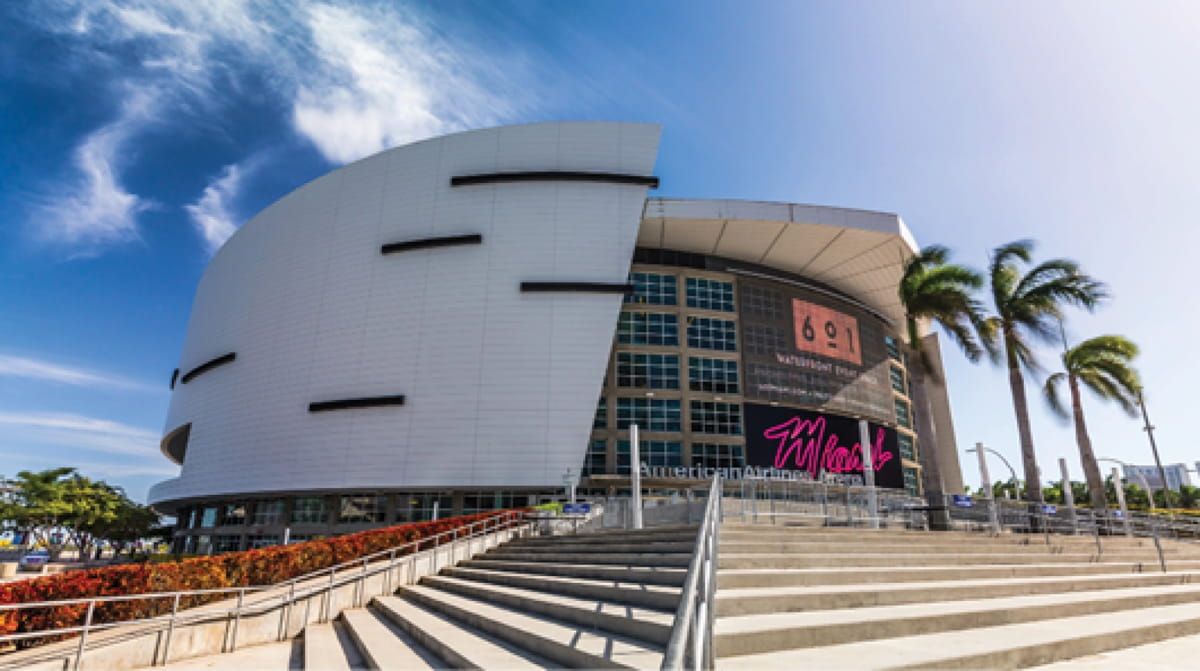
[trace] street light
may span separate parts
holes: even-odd
[[[1002,454],[991,448],[983,447],[984,451],[993,455],[999,458],[1009,470],[1011,475],[1010,479],[1016,486],[1017,490],[1015,494],[1018,499],[1020,498],[1019,493],[1019,486],[1020,481],[1017,477],[1015,470],[1011,464]],[[969,448],[965,450],[968,454],[976,452],[977,448]],[[984,487],[991,488],[991,482],[983,483]]]
[[[1139,478],[1147,492],[1148,496],[1150,511],[1154,512],[1156,508],[1153,499],[1153,491],[1150,487],[1148,482],[1139,469],[1132,467],[1127,463],[1117,459],[1100,457],[1097,461],[1104,461],[1118,464],[1124,468],[1127,473],[1131,472]],[[1120,482],[1115,482],[1114,487],[1121,487]]]

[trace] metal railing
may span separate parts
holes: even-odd
[[[823,526],[870,527],[888,527],[897,526],[910,529],[928,529],[928,506],[924,499],[886,488],[875,488],[876,508],[872,513],[868,488],[862,485],[829,484],[817,481],[761,480],[743,480],[734,488],[725,490],[725,516],[750,523],[788,524]]]
[[[154,653],[154,665],[164,665],[168,662],[172,637],[177,628],[187,624],[225,619],[227,626],[220,653],[231,652],[236,649],[240,623],[243,617],[263,614],[279,609],[281,618],[275,640],[282,641],[289,637],[292,609],[303,600],[305,608],[303,622],[306,626],[310,620],[313,597],[322,596],[316,622],[326,622],[333,616],[334,589],[353,583],[351,603],[355,608],[368,602],[366,580],[381,574],[382,594],[393,593],[408,570],[409,582],[415,582],[416,562],[429,552],[430,572],[437,573],[439,554],[449,554],[448,565],[456,562],[465,543],[465,557],[472,556],[476,540],[493,533],[530,527],[522,512],[503,511],[484,519],[269,585],[163,592],[10,604],[0,604],[0,614],[24,610],[77,606],[86,608],[82,625],[0,635],[0,644],[43,638],[63,637],[78,634],[79,638],[70,668],[77,671],[88,646],[89,634],[132,625],[146,625],[149,630],[165,630],[161,650]],[[171,600],[170,613],[147,617],[100,623],[94,621],[97,605],[141,600],[146,601]],[[180,609],[181,603],[220,594],[236,595],[236,605],[205,609],[203,604],[192,610]],[[0,656],[0,669],[26,665],[30,660],[24,659],[7,664]],[[61,651],[52,656],[62,657]]]
[[[714,668],[713,634],[715,610],[716,572],[718,561],[719,533],[722,515],[722,490],[720,476],[715,476],[709,490],[703,518],[701,522],[673,623],[671,633],[661,666],[662,671],[674,671],[686,668],[709,671]]]

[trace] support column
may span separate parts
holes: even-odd
[[[864,482],[867,489],[867,498],[869,522],[869,528],[879,529],[878,500],[875,484],[874,471],[870,443],[870,434],[868,422],[863,419],[859,419],[860,447],[863,464]]]

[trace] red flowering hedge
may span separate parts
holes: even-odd
[[[375,529],[324,539],[164,563],[145,563],[66,572],[33,579],[0,584],[0,604],[26,603],[80,598],[177,591],[270,585],[380,551],[434,536],[501,513],[489,512]],[[88,604],[74,605],[0,612],[0,635],[37,631],[83,625]],[[149,617],[171,612],[173,598],[159,598],[98,604],[93,615],[93,623],[107,623]],[[233,597],[227,593],[189,597],[181,600],[180,609]],[[20,640],[17,647],[32,647],[56,639],[46,638]],[[431,540],[419,544],[420,550],[434,546]]]

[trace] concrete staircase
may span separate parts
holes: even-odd
[[[721,531],[715,645],[719,669],[795,668],[848,669],[956,668],[1023,668],[1200,633],[1200,545],[1163,542],[1170,573],[1162,574],[1151,539],[1102,538],[1100,552],[1093,537],[1049,536],[998,536],[883,530],[780,527],[726,524]]]
[[[302,638],[304,669],[375,669],[471,668],[476,669],[610,668],[657,669],[661,663],[696,534],[694,525],[560,537],[538,537],[516,540],[421,580],[418,585],[402,587],[395,596],[375,597],[368,607],[346,611],[334,622],[307,626]]]

